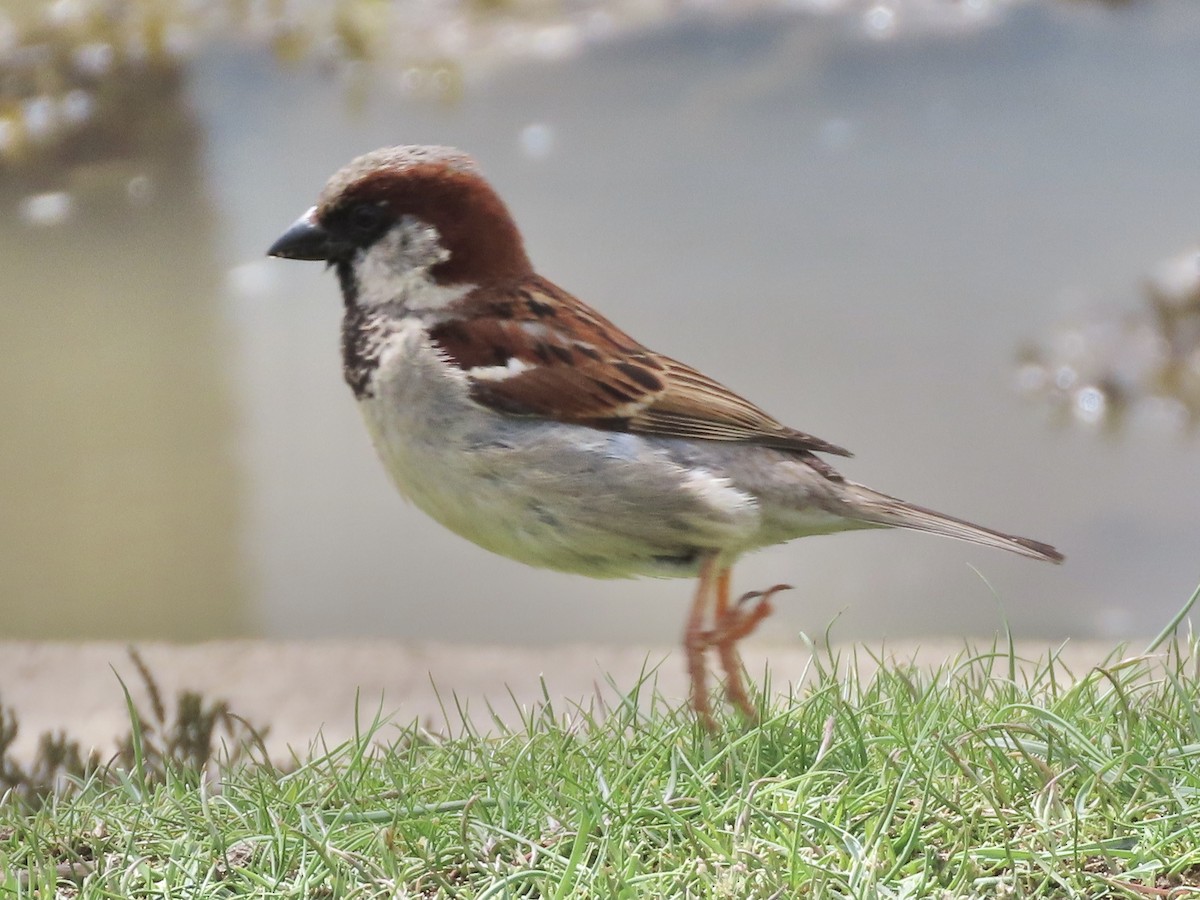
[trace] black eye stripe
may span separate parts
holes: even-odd
[[[371,204],[373,205],[361,205],[352,209],[350,213],[350,224],[355,230],[364,231],[372,231],[382,223],[386,215],[386,211],[382,206]]]
[[[372,244],[386,229],[392,220],[389,208],[385,204],[363,202],[345,208],[337,213],[332,228],[341,235],[343,240],[350,244],[362,247]]]

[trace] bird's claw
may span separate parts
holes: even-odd
[[[769,588],[762,591],[751,591],[744,594],[738,600],[736,605],[740,606],[749,601],[758,598],[762,598],[762,602],[768,602],[773,595],[781,591],[794,589],[791,584],[776,584]]]
[[[714,623],[715,628],[708,634],[711,645],[731,644],[747,636],[754,631],[760,622],[772,613],[771,599],[775,594],[784,590],[792,589],[792,585],[778,584],[762,591],[752,591],[745,594]],[[745,606],[751,601],[758,601],[751,607]]]

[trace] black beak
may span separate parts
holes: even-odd
[[[319,261],[325,261],[329,259],[332,246],[329,233],[315,220],[315,207],[309,210],[284,232],[271,246],[267,252],[268,256],[291,259]]]

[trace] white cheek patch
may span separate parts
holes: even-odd
[[[449,253],[442,245],[437,228],[410,216],[405,216],[365,251],[360,251],[354,263],[359,305],[365,307],[396,304],[412,309],[437,309],[463,296],[472,289],[472,285],[441,286],[433,282],[429,270],[434,266],[449,259]]]

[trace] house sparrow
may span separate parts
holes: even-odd
[[[771,611],[770,598],[786,584],[730,601],[730,569],[743,553],[803,536],[869,528],[899,527],[939,534],[1059,563],[1064,557],[1050,545],[986,528],[890,497],[845,479],[817,454],[851,455],[842,448],[782,424],[708,376],[643,346],[590,307],[535,272],[513,218],[470,157],[449,147],[403,146],[362,155],[334,175],[311,208],[267,251],[274,257],[323,261],[336,270],[345,305],[342,333],[343,375],[355,395],[378,453],[401,494],[449,529],[486,549],[530,565],[598,577],[699,577],[684,637],[693,708],[712,729],[705,651],[715,648],[726,677],[726,698],[751,720],[756,715],[743,681],[737,645]]]

